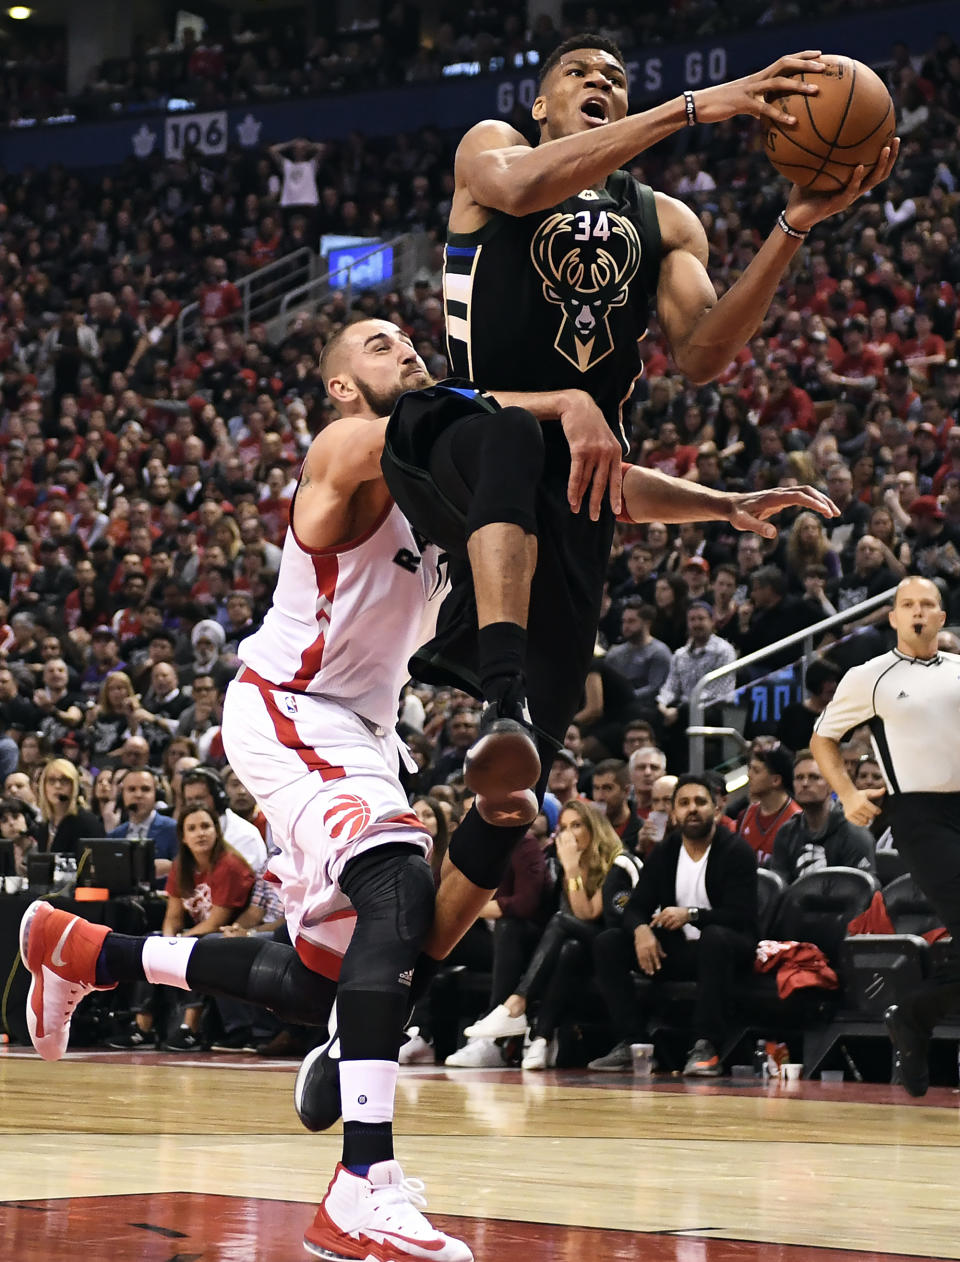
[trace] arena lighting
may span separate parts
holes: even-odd
[[[8,8],[7,13],[10,18],[16,20],[25,20],[31,17],[33,10],[26,6],[20,5],[16,5]]]

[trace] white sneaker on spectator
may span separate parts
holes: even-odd
[[[471,1039],[458,1050],[447,1057],[444,1063],[447,1067],[468,1068],[504,1068],[503,1053],[494,1039]]]
[[[469,1039],[483,1038],[488,1039],[511,1037],[525,1034],[529,1028],[526,1016],[512,1017],[505,1005],[499,1004],[488,1014],[464,1029],[464,1036]]]
[[[541,1037],[534,1038],[530,1043],[521,1062],[521,1068],[525,1070],[541,1071],[555,1066],[557,1057],[557,1039],[554,1035],[549,1041],[545,1038]]]
[[[398,1060],[400,1065],[411,1064],[435,1064],[435,1052],[433,1046],[420,1035],[419,1027],[411,1026],[407,1032],[409,1039],[400,1049]]]

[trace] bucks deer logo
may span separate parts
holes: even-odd
[[[531,244],[531,259],[543,282],[543,294],[547,301],[562,308],[562,317],[554,344],[559,353],[584,374],[614,349],[609,320],[609,310],[627,303],[630,284],[637,272],[641,256],[639,233],[629,220],[608,211],[574,213],[555,213],[547,217],[536,231]]]

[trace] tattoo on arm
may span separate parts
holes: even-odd
[[[304,488],[310,484],[312,480],[307,465],[305,464],[301,473],[299,483],[300,488]]]

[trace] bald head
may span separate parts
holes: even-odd
[[[911,602],[917,598],[933,600],[938,608],[942,608],[942,597],[939,589],[933,581],[924,577],[914,575],[905,577],[897,586],[895,597],[895,606],[901,605],[904,601]]]
[[[938,637],[946,618],[939,589],[931,580],[918,576],[909,576],[900,582],[896,590],[894,607],[889,616],[890,624],[897,633],[897,650],[906,656],[921,659],[933,658],[938,651]]]

